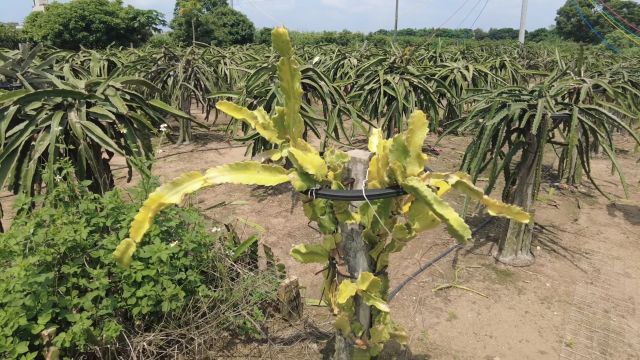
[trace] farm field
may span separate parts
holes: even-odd
[[[605,191],[619,199],[611,203],[598,197],[591,186],[580,187],[580,192],[559,189],[553,196],[542,195],[536,216],[541,226],[539,237],[533,242],[536,265],[524,268],[512,268],[496,263],[491,254],[495,249],[496,229],[489,226],[475,238],[477,245],[448,257],[412,281],[391,303],[392,311],[410,335],[409,347],[415,359],[508,359],[514,350],[520,359],[573,358],[579,354],[601,358],[633,358],[639,351],[640,303],[640,268],[633,258],[640,254],[637,235],[640,230],[637,184],[631,185],[635,195],[626,201],[618,184],[606,181],[609,177],[609,163],[603,159],[596,159],[596,177],[604,181]],[[288,252],[298,242],[316,242],[320,235],[307,225],[308,221],[300,209],[293,206],[290,187],[272,192],[259,188],[236,185],[224,185],[195,195],[191,201],[200,208],[207,209],[225,199],[243,203],[204,211],[208,215],[222,221],[248,220],[265,228],[264,241],[286,265],[290,275],[300,278],[309,298],[319,299],[320,277],[306,268],[291,259]],[[166,146],[153,172],[167,180],[194,168],[191,159],[197,155],[202,168],[244,159],[244,147],[230,148],[228,141],[214,141],[203,134],[203,140],[186,147]],[[445,230],[428,232],[392,258],[391,265],[395,270],[391,275],[392,287],[452,244]],[[268,358],[284,352],[297,359],[323,358],[321,352],[327,340],[322,337],[300,340],[293,350],[277,343],[291,329],[276,323],[273,335],[274,346],[263,346],[253,355]],[[440,143],[441,155],[432,157],[431,165],[439,170],[454,171],[469,138],[454,137]],[[434,293],[432,289],[453,279],[455,267],[465,269],[460,277],[461,284],[490,296],[486,298],[472,293],[454,289]],[[314,307],[307,307],[309,321],[326,330],[328,320],[325,313]],[[629,141],[623,137],[619,139],[622,153],[619,160],[630,167],[635,164]],[[542,192],[547,194],[553,188],[551,179],[546,179]],[[629,173],[630,179],[640,176],[637,170]],[[435,142],[437,137],[427,138],[427,144]],[[305,328],[300,324],[293,324],[293,329]]]
[[[630,260],[640,255],[636,234],[640,231],[640,216],[638,186],[631,183],[632,198],[626,200],[619,184],[609,181],[609,163],[603,159],[595,159],[595,177],[604,182],[604,190],[617,200],[610,202],[597,196],[593,187],[557,189],[554,195],[549,195],[554,183],[552,178],[545,179],[536,216],[541,227],[533,243],[537,263],[527,268],[513,268],[497,263],[491,255],[495,250],[496,224],[482,230],[474,239],[474,246],[451,255],[417,277],[391,302],[392,311],[410,333],[409,352],[401,351],[396,356],[411,359],[478,359],[508,359],[515,349],[520,359],[574,358],[580,354],[597,358],[633,358],[640,350],[640,314],[638,310],[640,271],[637,262]],[[289,250],[296,242],[317,242],[319,234],[307,225],[308,221],[300,209],[293,205],[292,188],[286,187],[271,191],[258,187],[223,185],[193,196],[189,201],[213,219],[236,224],[240,233],[253,231],[242,220],[261,225],[265,230],[262,241],[270,246],[287,267],[289,275],[299,278],[307,296],[317,300],[322,279],[289,257]],[[326,333],[314,334],[306,321],[326,332],[331,332],[330,319],[322,308],[307,305],[303,321],[288,324],[277,321],[264,323],[272,337],[272,345],[241,345],[226,352],[229,356],[236,351],[249,357],[268,358],[283,354],[292,359],[323,359],[323,349],[328,342]],[[164,183],[189,170],[211,167],[245,159],[245,147],[226,135],[212,136],[208,133],[195,133],[193,145],[178,146],[164,142],[153,171]],[[392,286],[405,279],[423,264],[451,245],[452,241],[444,230],[428,232],[391,259],[395,272],[391,274]],[[454,171],[470,138],[451,137],[437,145],[441,155],[431,155],[433,168]],[[464,269],[460,276],[461,284],[488,296],[488,298],[458,289],[431,291],[438,285],[451,282],[456,268]],[[628,137],[619,137],[621,165],[630,167],[636,165]],[[119,186],[129,187],[138,182],[125,183],[124,159],[117,159],[112,163]],[[301,334],[295,345],[282,343],[293,331]],[[3,192],[3,203],[11,203],[14,197]],[[224,201],[239,203],[210,209]],[[438,138],[430,135],[425,144],[433,144]],[[637,178],[640,174],[638,170],[629,173],[630,178]],[[3,219],[6,225],[11,213]]]
[[[527,0],[521,1],[521,28],[474,28],[490,2],[478,0],[460,24],[476,12],[471,29],[442,27],[467,6],[467,0],[438,28],[397,29],[400,0],[395,1],[396,30],[367,32],[300,32],[281,26],[256,29],[247,15],[225,0],[176,0],[169,24],[160,10],[142,10],[117,0],[72,0],[61,3],[36,0],[23,25],[0,22],[0,359],[433,359],[640,359],[640,143],[640,66],[638,59],[640,5],[632,1],[568,0],[556,11],[555,26],[526,32]],[[360,13],[375,11],[365,5],[344,11]],[[323,1],[319,8],[340,6]]]

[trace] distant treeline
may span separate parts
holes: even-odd
[[[511,28],[493,28],[486,31],[482,29],[457,29],[435,28],[413,29],[399,29],[395,40],[402,45],[417,45],[435,39],[458,40],[518,40],[519,30]],[[381,29],[367,34],[345,30],[341,31],[305,32],[291,32],[291,36],[296,44],[303,45],[334,44],[344,46],[357,44],[366,42],[378,44],[389,43],[394,37],[394,31]],[[552,30],[541,28],[527,33],[527,41],[538,42],[554,40],[559,40],[559,36]],[[270,28],[263,28],[258,31],[256,37],[256,43],[270,44]]]

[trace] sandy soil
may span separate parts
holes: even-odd
[[[506,267],[496,262],[491,254],[495,249],[496,229],[494,224],[481,231],[474,244],[449,256],[414,279],[391,303],[393,316],[410,334],[409,349],[394,358],[440,359],[640,359],[640,246],[640,169],[628,141],[622,138],[620,159],[630,185],[630,199],[626,200],[617,179],[611,176],[609,163],[604,159],[595,159],[592,164],[595,176],[612,200],[607,200],[586,184],[578,189],[552,190],[552,179],[546,179],[537,207],[536,219],[539,225],[533,246],[537,263],[527,268]],[[253,232],[245,221],[262,225],[266,230],[261,241],[272,247],[291,275],[299,278],[309,298],[319,298],[320,276],[313,275],[321,266],[298,265],[287,255],[293,244],[317,242],[320,236],[309,224],[289,188],[282,186],[274,189],[229,185],[225,185],[199,192],[192,200],[210,216],[223,222],[234,223],[240,231]],[[199,170],[245,158],[245,149],[223,137],[200,134],[193,145],[179,147],[169,144],[163,145],[153,172],[165,182],[186,171]],[[391,259],[390,272],[393,287],[422,265],[453,244],[443,228],[424,234]],[[320,337],[278,351],[259,349],[251,356],[277,358],[321,358],[327,339]],[[440,170],[456,170],[468,139],[451,137],[439,144],[441,155],[431,157],[430,167]],[[328,329],[329,320],[323,309],[309,308],[307,320]],[[453,282],[457,270],[459,284],[474,291],[455,288],[433,292],[436,286]],[[5,227],[11,215],[11,197],[0,198],[5,209]],[[120,183],[124,182],[125,170],[116,171]],[[112,165],[117,169],[125,165],[121,158]],[[215,206],[224,201],[237,203],[221,207]],[[449,199],[460,207],[460,197]],[[429,136],[428,143],[435,143],[435,137]]]

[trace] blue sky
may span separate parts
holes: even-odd
[[[259,27],[283,24],[292,29],[309,31],[326,30],[340,30],[344,29],[367,32],[382,28],[393,29],[395,0],[234,0],[235,8],[243,12]],[[516,0],[400,0],[400,28],[446,27],[453,28],[473,26],[487,29],[491,27],[518,27],[521,2]],[[556,11],[566,0],[529,0],[528,30],[553,25]],[[0,22],[20,22],[31,10],[32,0],[0,0]],[[127,3],[142,8],[158,10],[166,14],[168,20],[171,16],[175,0],[123,0]],[[481,11],[486,2],[486,8]]]

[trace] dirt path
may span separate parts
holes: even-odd
[[[398,294],[391,304],[394,317],[410,334],[410,350],[417,359],[640,359],[640,260],[640,187],[640,170],[633,154],[622,154],[620,159],[630,185],[631,199],[611,202],[596,194],[590,186],[580,188],[584,193],[561,190],[549,194],[550,184],[544,185],[536,215],[537,221],[542,225],[533,246],[537,262],[528,268],[509,268],[495,262],[493,256],[496,228],[491,226],[481,232],[474,245],[457,252],[421,274]],[[293,244],[317,242],[320,236],[307,222],[300,206],[285,185],[272,189],[231,185],[224,185],[200,192],[192,200],[208,215],[223,222],[232,223],[247,236],[256,230],[245,222],[260,224],[265,230],[261,240],[270,246],[292,274],[300,279],[308,297],[319,298],[321,277],[312,275],[322,267],[296,264],[287,254]],[[245,150],[217,137],[208,137],[194,145],[179,147],[172,145],[163,146],[153,170],[165,182],[186,171],[199,170],[243,159]],[[453,243],[443,228],[422,235],[401,252],[392,256],[390,268],[392,287]],[[467,138],[449,138],[439,145],[443,155],[431,158],[430,166],[439,170],[456,170]],[[609,163],[602,158],[593,161],[594,172],[605,190],[618,200],[624,197],[621,188],[610,174]],[[433,292],[434,286],[452,282],[457,268],[459,283],[477,292],[452,289]],[[321,358],[322,343],[309,347],[299,358]],[[124,170],[117,170],[119,181],[123,181]],[[461,198],[450,198],[455,205],[461,203]],[[113,167],[120,167],[125,164],[120,160]],[[234,204],[217,207],[223,201]]]

